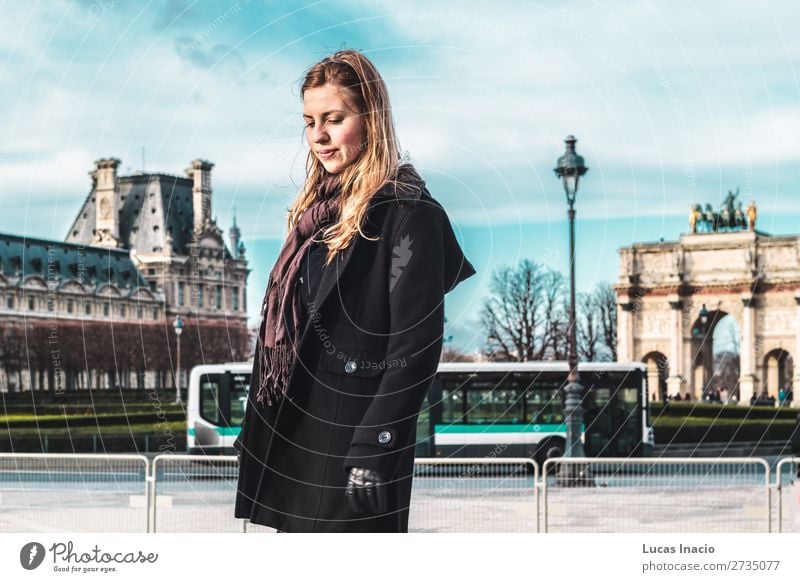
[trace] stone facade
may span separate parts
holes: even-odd
[[[790,394],[800,378],[791,363],[800,353],[800,236],[773,236],[753,230],[744,231],[683,234],[678,241],[636,244],[620,249],[619,277],[614,287],[618,297],[618,361],[645,361],[651,365],[651,395],[661,398],[666,394],[689,394],[693,399],[702,398],[710,377],[715,373],[709,352],[716,325],[726,316],[732,317],[738,330],[739,362],[738,386],[725,387],[739,402],[748,403],[753,396],[778,398]],[[708,314],[705,325],[700,319],[703,308]]]

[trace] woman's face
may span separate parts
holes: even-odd
[[[362,116],[346,101],[342,97],[346,95],[346,91],[330,83],[323,86],[306,90],[303,97],[307,140],[313,154],[317,157],[328,172],[334,174],[341,172],[358,158],[364,148],[366,136],[365,126]]]

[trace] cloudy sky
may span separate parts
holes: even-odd
[[[62,240],[90,186],[88,173],[97,157],[122,158],[122,174],[142,170],[181,174],[190,160],[200,157],[215,162],[213,212],[227,229],[235,206],[253,269],[247,296],[253,317],[284,234],[285,212],[302,179],[305,152],[299,87],[304,69],[339,48],[358,48],[375,62],[389,86],[401,144],[447,211],[478,274],[448,295],[447,318],[454,345],[469,351],[478,346],[477,312],[494,268],[529,258],[567,272],[567,234],[564,194],[552,171],[567,134],[574,134],[590,169],[578,195],[578,290],[617,278],[617,248],[634,242],[677,239],[686,229],[688,203],[716,203],[738,186],[745,206],[753,198],[759,205],[759,229],[779,235],[800,231],[800,83],[795,63],[800,63],[800,38],[796,33],[796,9],[791,1],[491,2],[358,1],[276,2],[58,0],[2,3],[0,39],[0,231]]]

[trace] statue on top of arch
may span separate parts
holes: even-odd
[[[689,224],[692,233],[727,232],[746,230],[755,231],[757,212],[755,201],[751,201],[747,208],[743,210],[741,201],[736,202],[739,195],[739,188],[734,192],[729,190],[721,206],[719,211],[715,211],[710,203],[706,203],[704,212],[701,204],[690,205]]]

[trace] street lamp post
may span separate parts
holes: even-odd
[[[570,302],[568,330],[568,360],[569,372],[567,380],[564,414],[567,425],[567,440],[564,457],[569,458],[581,458],[585,457],[581,436],[584,410],[581,404],[584,390],[579,381],[577,347],[576,349],[575,268],[575,241],[574,228],[575,210],[574,206],[580,178],[588,171],[582,156],[578,155],[575,150],[576,137],[570,135],[565,139],[566,151],[558,160],[554,171],[563,184],[568,204],[570,273]],[[561,466],[557,482],[562,485],[572,486],[592,484],[586,465],[577,465],[566,463]]]
[[[180,343],[181,335],[184,324],[182,319],[179,315],[174,319],[173,325],[176,335],[177,354],[176,361],[177,364],[175,377],[176,391],[176,397],[175,404],[182,404],[181,392],[180,367]]]

